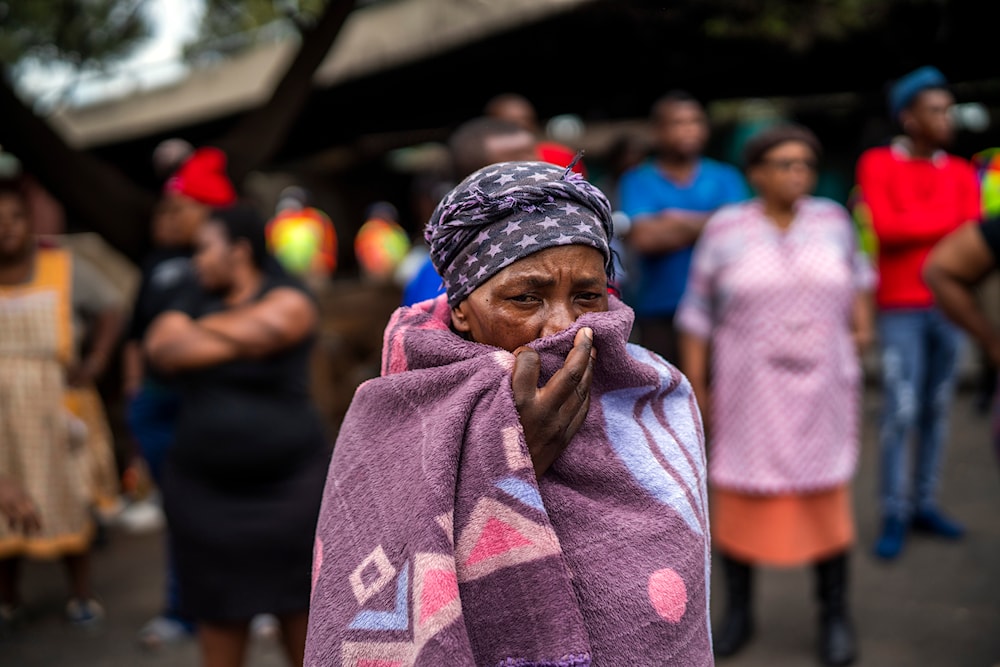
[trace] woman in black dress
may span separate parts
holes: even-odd
[[[314,303],[295,280],[266,268],[273,264],[266,252],[263,221],[249,208],[218,210],[199,232],[195,260],[199,282],[152,324],[144,345],[151,364],[174,377],[183,400],[174,443],[168,458],[164,494],[185,610],[197,620],[203,664],[207,667],[226,667],[242,665],[251,617],[270,612],[281,620],[283,641],[293,664],[302,664],[310,591],[311,557],[315,526],[330,453],[320,420],[311,403],[308,390],[308,363],[318,319]]]

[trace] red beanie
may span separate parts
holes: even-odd
[[[236,199],[235,190],[226,173],[226,154],[213,146],[197,149],[167,182],[164,187],[164,192],[183,195],[209,206],[222,207],[233,204]]]

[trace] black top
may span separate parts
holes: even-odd
[[[185,285],[191,282],[194,274],[191,262],[192,252],[191,248],[164,248],[153,251],[142,263],[140,285],[133,306],[131,318],[126,337],[131,341],[141,341],[153,320],[171,306],[179,296]]]
[[[189,474],[220,479],[230,479],[235,483],[250,483],[280,478],[325,447],[322,423],[312,404],[309,389],[309,365],[314,338],[309,338],[268,358],[239,360],[176,376],[181,396],[181,406],[172,453],[175,464]],[[185,292],[170,309],[182,311],[195,318],[228,309],[221,297],[197,288]],[[257,299],[278,287],[290,287],[307,293],[297,281],[287,276],[266,276]]]
[[[987,245],[992,253],[995,263],[1000,264],[1000,216],[996,217],[990,218],[982,222],[979,228]]]

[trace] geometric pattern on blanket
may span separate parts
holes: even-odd
[[[396,578],[397,572],[388,559],[382,545],[378,545],[358,566],[348,578],[358,603],[362,605]],[[371,569],[375,570],[374,575],[368,574]]]
[[[412,602],[412,642],[344,642],[340,659],[345,667],[396,667],[411,663],[426,643],[436,634],[460,617],[461,611],[458,583],[453,560],[447,554],[417,553],[414,559],[413,589],[409,585],[409,563],[404,563],[398,570],[395,608],[389,611],[366,609],[361,610],[350,625],[351,629],[395,631],[409,630],[411,626],[409,610]],[[383,564],[384,550],[379,545],[355,572],[363,571],[375,563],[397,570],[386,560]],[[385,570],[379,570],[379,580],[383,579]]]
[[[551,528],[536,523],[524,517],[512,509],[491,498],[482,498],[477,503],[466,525],[458,539],[455,552],[459,581],[466,582],[486,576],[500,569],[543,558],[561,554],[558,540]]]
[[[395,608],[389,611],[363,610],[359,612],[348,627],[352,629],[375,630],[406,630],[409,626],[409,563],[405,562],[396,578]],[[380,546],[376,551],[382,550]]]
[[[522,479],[512,476],[501,480],[494,485],[513,498],[530,507],[543,513],[545,513],[544,503],[536,486],[533,486]]]
[[[530,457],[524,456],[523,446],[521,443],[521,430],[517,427],[507,427],[502,429],[502,440],[506,459],[509,470],[514,471],[531,468],[532,466]]]

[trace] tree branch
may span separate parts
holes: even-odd
[[[236,126],[214,144],[226,152],[229,159],[229,171],[235,182],[240,183],[249,172],[268,161],[279,150],[312,91],[312,77],[326,56],[338,35],[347,17],[354,8],[355,0],[330,0],[316,24],[303,32],[300,49],[266,104],[249,112]]]
[[[27,172],[34,174],[66,209],[68,216],[99,233],[116,248],[135,258],[145,249],[149,222],[155,199],[154,195],[137,186],[124,174],[95,156],[68,146],[60,135],[18,98],[6,77],[0,74],[0,145],[19,159]]]

